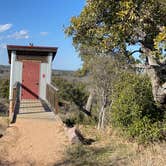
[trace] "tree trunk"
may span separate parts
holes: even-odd
[[[101,108],[99,114],[99,120],[98,125],[98,129],[102,128],[103,130],[104,126],[105,114],[106,108],[107,96],[106,98],[105,93],[104,90],[101,96],[102,96],[102,103]]]
[[[146,71],[151,81],[152,89],[153,96],[155,101],[161,104],[166,104],[166,88],[165,84],[166,84],[165,82],[163,85],[161,85],[160,74],[161,65],[160,65],[155,62],[154,63],[154,58],[153,60],[153,64],[151,63],[152,61],[152,59],[149,55],[148,60],[150,68],[149,66]]]
[[[101,127],[102,114],[103,110],[103,105],[99,113],[99,118],[98,125],[97,129],[99,130]]]
[[[90,114],[92,105],[93,102],[94,92],[91,88],[90,93],[85,107],[86,111],[88,111]]]
[[[105,108],[103,108],[102,116],[101,119],[102,117],[101,122],[101,127],[103,130],[104,126],[105,114]]]

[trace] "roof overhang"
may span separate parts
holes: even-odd
[[[39,56],[37,55],[44,56],[48,56],[48,53],[52,53],[53,54],[52,61],[53,61],[56,55],[57,51],[58,48],[56,47],[51,47],[35,46],[25,46],[11,45],[7,45],[8,54],[9,62],[10,64],[11,62],[11,55],[12,51],[16,51],[16,54],[23,55],[28,55],[26,56],[30,55]]]

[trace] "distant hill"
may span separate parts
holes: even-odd
[[[77,77],[76,75],[76,71],[59,70],[57,70],[53,69],[52,72],[52,77],[60,77],[69,81],[80,81],[85,82],[87,81],[87,77]],[[0,65],[0,79],[5,79],[10,77],[10,66],[4,65]]]

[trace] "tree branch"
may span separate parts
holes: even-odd
[[[131,55],[138,52],[141,53],[143,53],[143,50],[142,52],[140,48],[139,50],[135,50],[128,55]]]

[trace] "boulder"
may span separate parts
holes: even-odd
[[[71,143],[71,144],[75,144],[82,143],[84,142],[84,138],[79,129],[78,130],[75,126],[71,128],[65,127],[65,131],[67,135],[69,140]]]

